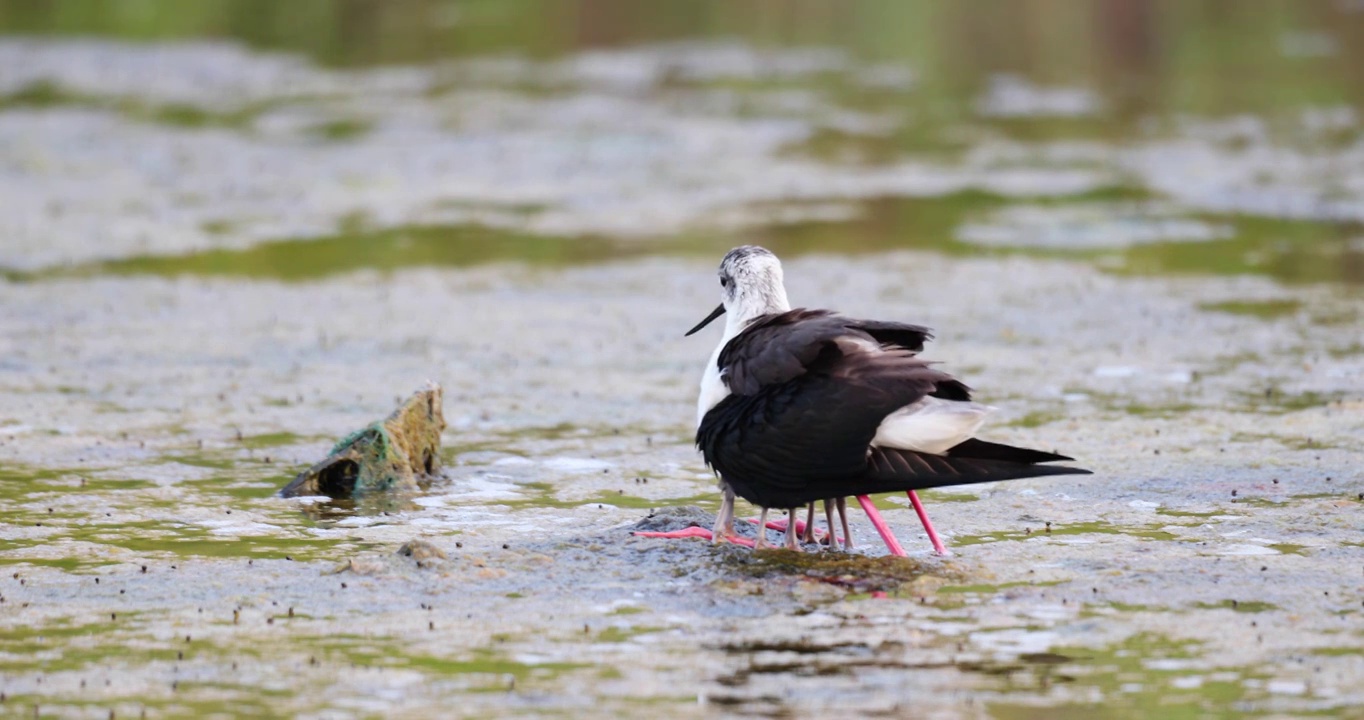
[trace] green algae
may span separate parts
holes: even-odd
[[[39,80],[27,84],[4,95],[0,95],[0,110],[15,108],[36,108],[41,109],[76,103],[80,100],[77,97],[63,90],[55,83],[45,80]]]
[[[40,525],[46,533],[40,540],[12,540],[0,556],[0,566],[49,566],[73,572],[89,572],[117,561],[102,557],[49,558],[50,549],[66,543],[84,543],[134,552],[145,558],[218,558],[315,560],[332,559],[343,545],[308,535],[305,528],[289,530],[299,525],[293,509],[266,502],[255,508],[241,506],[242,501],[266,500],[276,484],[246,483],[235,474],[188,482],[201,494],[197,502],[220,511],[227,520],[232,509],[247,513],[252,523],[274,524],[279,530],[266,535],[220,535],[201,521],[172,519],[182,506],[175,502],[151,498],[145,494],[160,486],[155,483],[139,480],[84,479],[90,471],[80,471],[81,482],[69,482],[76,473],[57,469],[27,470],[8,468],[0,471],[0,522],[10,525]],[[99,510],[73,509],[69,500],[95,496],[106,497]],[[166,513],[166,518],[148,517]]]
[[[972,493],[956,492],[929,489],[931,490],[922,490],[917,493],[923,501],[934,503],[962,503],[980,501],[980,496]]]
[[[118,113],[131,120],[185,129],[199,129],[213,127],[247,130],[252,126],[257,117],[269,108],[269,104],[251,103],[236,109],[225,111],[213,110],[181,102],[154,103],[138,98],[89,94],[68,90],[49,80],[37,80],[0,97],[0,112],[9,109],[47,109],[63,107],[72,107],[108,111]]]
[[[70,558],[52,558],[30,557],[6,554],[0,556],[0,565],[20,567],[26,566],[52,568],[72,574],[86,574],[99,569],[120,564],[116,561],[109,560]],[[10,543],[7,552],[39,547],[40,543]]]
[[[644,247],[624,247],[613,241],[588,237],[566,238],[534,235],[473,225],[411,226],[372,230],[358,224],[343,223],[338,233],[330,236],[278,240],[238,250],[226,249],[171,256],[143,256],[16,276],[20,281],[59,277],[86,277],[102,275],[222,276],[297,281],[308,281],[364,269],[392,271],[413,267],[465,267],[480,264],[511,261],[550,265],[582,264],[645,254]]]
[[[752,578],[800,578],[818,580],[859,593],[882,591],[895,591],[924,577],[958,578],[961,571],[953,567],[927,564],[911,558],[888,556],[873,557],[832,551],[800,552],[776,548],[759,552],[730,548],[721,557],[722,563],[727,567]]]
[[[1310,652],[1315,655],[1330,657],[1338,657],[1364,655],[1364,647],[1357,646],[1351,647],[1323,647],[1313,648]]]
[[[1271,387],[1259,392],[1240,393],[1241,402],[1249,411],[1269,413],[1286,413],[1328,407],[1337,402],[1347,399],[1343,392],[1319,392],[1315,391],[1287,392],[1277,388]]]
[[[1199,406],[1187,403],[1176,403],[1158,406],[1136,403],[1132,403],[1121,406],[1120,411],[1128,415],[1156,418],[1168,418],[1177,417],[1201,409]]]
[[[1201,609],[1229,609],[1243,613],[1258,613],[1272,611],[1281,609],[1272,603],[1253,601],[1225,600],[1214,603],[1197,603],[1195,606]]]
[[[1292,300],[1238,300],[1199,304],[1200,308],[1211,311],[1248,316],[1264,319],[1275,319],[1288,316],[1296,315],[1303,306],[1302,301]]]
[[[1044,411],[1033,411],[1013,420],[1001,424],[1006,427],[1034,428],[1066,419],[1067,416],[1060,412]]]
[[[626,243],[598,236],[559,237],[471,224],[402,226],[374,229],[362,217],[339,221],[337,233],[327,236],[277,239],[242,249],[219,249],[179,255],[140,256],[28,273],[9,272],[14,281],[107,275],[220,276],[306,281],[364,269],[391,271],[412,267],[460,267],[499,262],[565,266],[658,255],[711,257],[746,238],[721,232],[687,233]],[[1342,263],[1274,265],[1246,264],[1239,259],[1272,247],[1286,258],[1318,254],[1322,244],[1331,247],[1349,242],[1334,223],[1309,220],[1279,221],[1217,216],[1216,221],[1262,228],[1258,232],[1215,243],[1160,243],[1133,247],[1116,252],[1026,247],[980,247],[955,239],[956,228],[972,217],[1010,205],[1018,200],[973,189],[931,198],[896,197],[859,201],[855,217],[846,220],[797,222],[774,226],[765,232],[763,244],[785,258],[835,250],[856,254],[908,249],[928,250],[955,256],[1022,256],[1098,262],[1105,271],[1143,275],[1198,274],[1268,274],[1286,282],[1364,281],[1342,271]],[[1035,201],[1058,206],[1112,196],[1109,190]],[[235,221],[227,217],[213,222],[215,232],[229,231]],[[1302,231],[1299,227],[1327,229],[1325,236]],[[487,204],[481,210],[518,211]],[[1303,239],[1283,244],[1284,234]],[[1031,422],[1051,422],[1043,414]],[[1234,311],[1237,305],[1213,308]],[[533,216],[537,209],[519,210]]]
[[[1064,646],[1052,648],[1048,653],[1058,661],[1016,669],[1002,697],[987,704],[988,715],[999,720],[1023,720],[1040,717],[1074,720],[1092,717],[1119,718],[1230,718],[1243,716],[1236,704],[1256,693],[1242,681],[1263,676],[1246,668],[1201,668],[1196,655],[1199,645],[1190,641],[1178,641],[1152,634],[1139,634],[1107,648]],[[1041,705],[1009,700],[1009,694],[1027,694],[1044,690],[1054,682],[1065,682],[1072,697],[1094,696],[1093,702],[1073,701]],[[1213,680],[1205,675],[1228,670],[1236,674],[1236,680]],[[1196,686],[1178,685],[1177,679],[1200,676]]]
[[[321,139],[331,142],[343,142],[362,137],[372,131],[374,123],[370,121],[346,118],[327,121],[316,125],[309,128],[308,132]]]
[[[409,656],[398,663],[439,676],[459,675],[492,676],[489,680],[495,679],[497,684],[487,690],[506,690],[502,677],[509,676],[516,678],[518,682],[551,679],[564,673],[593,667],[588,663],[554,662],[531,664],[505,659],[492,652],[474,652],[474,659],[464,660],[453,660],[429,656]]]
[[[1092,534],[1127,536],[1145,541],[1171,541],[1178,540],[1177,536],[1161,528],[1165,526],[1148,526],[1144,528],[1135,528],[1118,526],[1102,522],[1091,522],[1065,525],[1053,524],[1030,525],[1022,530],[996,532],[979,535],[956,536],[952,541],[954,545],[965,546],[1002,541],[1016,541],[1050,537],[1073,536]]]
[[[326,637],[296,638],[300,647],[316,649],[320,657],[330,662],[343,662],[362,667],[412,668],[434,677],[464,677],[472,682],[471,690],[507,690],[506,677],[515,678],[518,685],[553,679],[565,673],[592,668],[591,664],[575,662],[528,663],[515,661],[492,649],[480,648],[450,658],[425,654],[414,654],[397,644],[384,642],[380,639],[354,635],[335,635]]]
[[[620,643],[630,641],[637,637],[662,631],[668,629],[664,627],[641,626],[625,627],[609,626],[596,633],[594,638],[597,642],[610,643]]]
[[[1215,516],[1229,514],[1225,511],[1217,510],[1202,512],[1177,510],[1165,507],[1161,507],[1156,509],[1157,514],[1175,517],[1209,518]]]
[[[941,594],[971,594],[986,595],[995,594],[1003,590],[1019,587],[1050,587],[1060,585],[1069,582],[1064,580],[1055,580],[1051,581],[1018,581],[994,584],[982,583],[963,585],[944,585],[936,591]]]
[[[196,454],[175,454],[166,456],[165,460],[193,467],[224,471],[236,468],[238,464],[237,460],[228,456],[224,453],[211,454],[207,453],[198,453]]]
[[[139,639],[131,642],[143,629],[143,615],[135,611],[119,610],[115,619],[94,623],[81,622],[71,617],[53,619],[40,625],[14,625],[0,629],[0,670],[11,672],[29,672],[52,673],[71,670],[80,670],[113,662],[130,662],[145,663],[177,661],[179,653],[184,652],[186,645],[175,640],[160,641]]]
[[[1163,609],[1149,605],[1139,604],[1133,604],[1117,602],[1110,602],[1107,606],[1121,612],[1157,612]]]

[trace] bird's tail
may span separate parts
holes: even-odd
[[[870,493],[913,490],[1054,475],[1093,474],[1089,470],[1073,467],[1038,464],[1071,459],[1060,455],[972,439],[952,448],[945,456],[891,448],[873,447],[869,455],[867,469],[860,484]]]
[[[971,438],[949,449],[946,454],[951,457],[1001,461],[1017,463],[1032,464],[1062,461],[1073,461],[1073,458],[1058,454],[985,441],[975,438]]]

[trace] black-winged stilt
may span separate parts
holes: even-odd
[[[856,320],[825,310],[790,309],[780,262],[771,252],[755,245],[731,249],[718,269],[724,302],[687,334],[693,334],[723,314],[727,316],[724,334],[705,368],[699,397],[696,444],[719,477],[723,501],[711,536],[715,540],[738,538],[733,528],[735,494],[762,508],[756,547],[763,548],[769,508],[788,508],[785,546],[796,550],[797,509],[822,499],[831,536],[834,532],[831,507],[840,512],[846,547],[851,547],[843,498],[856,496],[893,554],[905,554],[867,496],[904,490],[908,495],[938,554],[946,552],[917,496],[918,489],[1050,475],[1090,473],[1080,468],[1040,464],[1072,459],[1061,455],[988,442],[973,437],[991,408],[971,401],[969,388],[916,355],[932,336],[926,327],[890,322]],[[661,536],[705,535],[695,530]]]

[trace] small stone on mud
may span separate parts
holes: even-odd
[[[694,505],[660,508],[636,523],[630,530],[634,531],[657,532],[669,532],[695,526],[696,527],[710,528],[714,524],[715,516]],[[740,524],[736,523],[736,530],[741,530]]]
[[[400,547],[396,554],[412,558],[415,560],[420,561],[438,558],[443,559],[447,558],[446,553],[438,547],[428,541],[417,539],[408,542]]]
[[[327,574],[337,574],[345,572],[351,572],[360,575],[372,575],[381,572],[384,568],[383,564],[375,560],[365,559],[350,559],[339,564],[330,570]]]

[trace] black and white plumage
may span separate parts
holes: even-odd
[[[721,263],[720,278],[726,302],[692,332],[723,313],[728,314],[725,335],[706,368],[699,397],[696,442],[709,465],[719,474],[725,497],[715,535],[731,530],[733,493],[763,508],[795,508],[817,500],[1039,476],[1089,473],[1079,468],[1041,464],[1071,458],[975,439],[974,434],[991,408],[972,402],[970,388],[917,355],[932,335],[922,326],[852,319],[827,310],[789,309],[778,259],[765,249],[747,245],[731,251]]]

